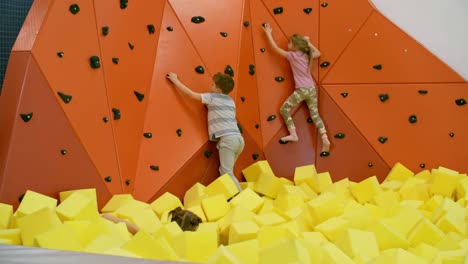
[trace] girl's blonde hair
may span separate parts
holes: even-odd
[[[298,34],[293,34],[290,38],[291,43],[299,50],[304,53],[308,55],[310,62],[312,56],[310,48],[308,45],[308,41],[302,36]]]

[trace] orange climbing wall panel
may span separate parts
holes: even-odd
[[[26,18],[13,46],[11,51],[30,51],[33,47],[36,37],[43,23],[44,19],[46,15],[51,2],[50,0],[36,0],[35,2],[34,0],[30,9],[29,14]]]

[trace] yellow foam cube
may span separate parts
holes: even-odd
[[[81,243],[83,235],[91,223],[90,221],[82,220],[78,221],[74,220],[76,221],[64,221],[63,224],[64,225],[68,226],[70,229],[74,234],[80,241]]]
[[[311,200],[317,197],[318,196],[316,192],[306,183],[301,183],[298,187],[300,188],[307,197],[307,201]]]
[[[388,174],[385,180],[385,181],[389,181],[396,180],[402,182],[406,181],[409,178],[415,175],[414,174],[414,173],[403,165],[401,163],[397,162],[392,168]]]
[[[258,193],[268,196],[272,198],[276,198],[283,183],[279,178],[271,174],[267,173],[261,173],[258,177],[254,187],[254,190]]]
[[[312,186],[315,192],[316,191],[317,193],[321,193],[333,184],[331,177],[329,173],[330,172],[324,172],[320,173],[316,173],[318,174],[314,175],[313,186]]]
[[[178,260],[179,258],[175,251],[166,240],[162,237],[154,237],[149,234],[143,230],[141,230],[127,242],[121,248],[127,251],[142,257],[145,258],[163,260]]]
[[[207,263],[210,264],[215,264],[219,263],[228,264],[241,264],[242,262],[233,254],[225,246],[221,245],[212,256],[208,259]]]
[[[48,231],[57,227],[62,224],[59,218],[53,210],[48,207],[43,207],[43,208],[30,214],[24,216],[18,220],[18,226],[21,231],[21,238],[24,246],[32,246],[34,243],[34,237],[40,234]]]
[[[436,248],[443,251],[460,249],[460,243],[466,238],[462,235],[454,232],[447,232],[443,238],[437,243],[433,246]]]
[[[451,198],[454,193],[457,186],[461,179],[458,175],[458,173],[456,174],[452,174],[447,172],[447,171],[439,169],[434,169],[432,170],[433,182],[430,188],[430,190],[431,194],[436,195],[436,194]]]
[[[431,222],[425,218],[422,218],[420,221],[408,235],[408,240],[411,244],[411,245],[415,246],[420,243],[425,243],[430,245],[434,245],[440,241],[444,237],[444,233],[439,229]]]
[[[276,212],[270,212],[266,213],[258,215],[254,215],[254,219],[256,223],[260,226],[273,225],[277,225],[286,222],[286,220]]]
[[[229,232],[229,236],[228,243],[231,244],[252,239],[256,239],[259,228],[257,224],[251,221],[247,221],[245,222],[236,222],[231,224]]]
[[[240,185],[243,191],[244,190],[247,188],[249,188],[253,190],[255,185],[255,182],[240,182]]]
[[[175,237],[174,242],[176,252],[180,255],[180,257],[190,262],[201,262],[206,263],[211,255],[214,254],[218,247],[217,234],[212,232],[200,232],[184,232]],[[224,198],[224,194],[220,196]]]
[[[110,235],[116,240],[124,242],[129,241],[130,237],[126,227],[124,223],[120,223],[116,224],[108,220],[101,218],[97,218],[97,219],[90,221],[88,225],[86,226],[84,231],[80,234],[77,235],[82,245],[85,247],[91,242],[101,235]],[[80,229],[84,227],[81,225]]]
[[[350,186],[351,186],[350,182],[348,178],[344,178],[332,184],[325,188],[324,192],[334,192],[340,200],[344,201],[344,202],[348,201],[353,198],[350,191]]]
[[[13,206],[7,204],[1,203],[0,204],[0,230],[9,228],[10,226],[11,219],[13,215]]]
[[[341,250],[351,258],[358,258],[363,260],[367,262],[368,261],[378,256],[380,252],[376,238],[374,233],[351,228],[349,228],[342,233],[334,242]]]
[[[403,184],[403,182],[396,180],[392,180],[388,181],[385,181],[380,185],[383,190],[389,190],[398,191],[401,187]]]
[[[206,188],[207,187],[202,184],[197,182],[193,185],[185,192],[183,200],[185,206],[188,207],[197,204],[199,204],[203,198],[207,196],[205,192]]]
[[[466,235],[467,225],[464,217],[462,218],[455,214],[451,213],[448,213],[443,216],[436,222],[436,226],[442,231],[445,233],[454,232],[455,232],[462,235]]]
[[[99,214],[97,210],[96,200],[92,200],[88,197],[84,195],[80,192],[73,192],[59,205],[57,206],[56,211],[58,215],[62,221],[79,220],[90,220],[99,217]]]
[[[153,210],[157,215],[158,217],[162,217],[161,216],[164,211],[169,211],[174,209],[178,207],[184,208],[179,198],[176,196],[168,192],[165,192],[165,193],[151,203],[150,205]]]
[[[429,189],[430,191],[431,184],[418,184],[407,188],[400,190],[401,197],[406,200],[417,200],[426,201],[430,199],[430,194]]]
[[[452,200],[448,198],[444,198],[442,202],[438,208],[434,211],[432,220],[433,222],[437,222],[440,218],[447,214],[451,214],[458,218],[465,219],[466,215],[466,209],[457,203]]]
[[[322,250],[323,249],[322,254],[321,263],[334,264],[355,264],[355,262],[342,251],[334,244],[329,242],[326,242],[321,245]]]
[[[115,213],[119,218],[126,219],[140,228],[145,230],[150,233],[156,232],[162,225],[159,219],[151,208],[146,208],[142,209],[136,208],[131,205],[134,203],[127,203],[118,209]]]
[[[129,201],[132,200],[134,200],[133,196],[130,194],[114,194],[111,198],[101,210],[102,213],[110,213],[114,212],[119,208]]]
[[[228,199],[231,198],[238,193],[239,193],[239,189],[238,188],[232,179],[230,175],[226,173],[222,175],[215,180],[205,188],[205,193],[209,196],[213,196],[219,194],[223,194],[227,200]]]
[[[259,263],[271,264],[272,263],[310,263],[310,257],[308,251],[305,246],[298,241],[299,240],[289,240],[275,244],[269,247],[262,248],[259,253]]]
[[[385,208],[389,208],[393,207],[398,206],[401,199],[401,198],[399,193],[391,190],[386,190],[388,191],[383,191],[375,195],[373,198],[374,203],[378,206]]]
[[[241,261],[241,263],[248,264],[254,264],[258,263],[259,255],[258,253],[260,249],[258,240],[254,239],[252,240],[242,241],[242,242],[231,244],[225,247],[229,250],[229,251]]]
[[[427,263],[424,258],[418,256],[406,250],[398,248],[393,248],[395,249],[388,249],[384,251],[380,252],[382,253],[371,263],[380,264],[409,264],[407,263],[416,264],[423,264]]]
[[[217,233],[219,231],[219,227],[217,223],[215,222],[207,222],[205,223],[200,223],[198,228],[197,231],[198,232],[212,232]]]
[[[272,245],[283,241],[292,239],[296,237],[289,229],[285,227],[271,226],[261,226],[258,232],[257,239],[259,247],[262,248],[268,247]]]
[[[211,196],[203,199],[202,202],[202,207],[206,217],[208,221],[215,221],[221,218],[225,215],[227,214],[230,209],[230,206],[226,199],[224,195],[220,194],[219,195]]]
[[[34,244],[42,248],[61,250],[82,251],[82,247],[80,242],[78,238],[74,233],[69,226],[65,225],[60,225],[57,227],[41,233],[34,237]]]
[[[25,194],[16,212],[17,218],[18,220],[22,217],[33,213],[43,208],[49,208],[54,210],[57,205],[57,199],[52,198],[48,196],[28,190]]]
[[[258,161],[253,164],[242,170],[242,174],[243,174],[247,182],[256,182],[258,178],[261,174],[268,174],[274,177],[274,173],[269,164],[267,160],[260,160],[262,161]]]
[[[63,203],[68,197],[74,193],[79,193],[84,196],[91,200],[94,205],[95,210],[98,210],[97,199],[96,189],[94,188],[90,188],[88,189],[81,189],[73,190],[62,192],[59,193],[59,197],[60,203]]]
[[[394,215],[390,217],[381,219],[385,223],[397,232],[403,235],[403,237],[407,237],[408,234],[424,217],[420,211],[406,206],[402,206],[398,212]]]
[[[286,185],[293,186],[295,185],[294,182],[284,177],[279,177],[279,178],[281,181],[283,186]]]
[[[256,193],[251,189],[250,188],[246,188],[231,200],[230,203],[235,207],[240,206],[244,206],[242,207],[246,208],[255,213],[259,211],[259,209],[263,206],[264,202],[264,200]]]
[[[353,196],[356,200],[357,201],[362,204],[366,203],[371,202],[374,196],[382,191],[376,176],[372,176],[362,181],[355,185],[350,186],[350,189]]]
[[[310,212],[315,223],[319,224],[320,223],[332,217],[341,215],[343,212],[343,207],[334,193],[325,193],[312,200],[307,203]]]
[[[322,222],[316,226],[315,227],[315,231],[321,232],[323,234],[331,241],[333,241],[342,234],[345,230],[349,228],[349,223],[347,220],[337,217],[332,217]]]
[[[317,232],[313,231],[315,232],[303,232],[301,233],[301,237],[306,241],[307,241],[311,244],[317,245],[318,246],[325,242],[328,242],[328,240],[321,232]]]
[[[183,231],[177,223],[178,222],[173,221],[162,225],[162,227],[157,230],[153,235],[154,237],[158,237],[163,236],[169,244],[173,247],[174,247],[174,241],[175,237],[182,233]]]
[[[382,219],[377,219],[374,221],[365,228],[365,230],[374,233],[380,250],[383,250],[393,248],[401,248],[405,249],[408,248],[409,244],[408,240],[402,235],[382,221]]]
[[[416,246],[409,249],[407,250],[410,252],[426,260],[428,264],[429,263],[433,263],[433,261],[438,254],[439,253],[439,249],[425,243],[421,243]]]
[[[196,215],[200,217],[202,220],[202,222],[206,222],[207,220],[202,208],[201,205],[193,205],[195,206],[188,207],[185,209],[192,212]]]
[[[103,252],[103,254],[117,256],[125,257],[136,258],[142,258],[142,257],[132,253],[128,251],[121,248],[112,248]]]
[[[468,199],[468,177],[464,176],[466,177],[460,177],[460,180],[457,186],[455,191],[457,199],[461,199],[463,198]]]
[[[302,198],[303,201],[307,201],[310,200],[310,199],[303,189],[298,186],[292,185],[288,185],[284,184],[280,189],[278,196],[283,194],[288,195],[296,195]]]
[[[230,228],[231,224],[236,222],[251,221],[253,220],[254,214],[249,210],[242,206],[237,206],[239,207],[235,207],[231,210],[223,217],[217,221],[221,243],[226,244],[228,243],[229,233]]]
[[[372,214],[367,207],[361,205],[358,207],[356,207],[346,212],[341,216],[340,217],[348,221],[350,227],[358,229],[363,229],[373,222],[375,218]]]
[[[434,212],[437,208],[441,207],[440,206],[444,201],[444,197],[443,197],[439,195],[433,195],[429,200],[425,201],[425,202],[421,208],[422,209],[432,212]]]
[[[440,251],[438,256],[436,257],[442,262],[440,263],[448,264],[452,264],[465,263],[468,261],[467,254],[466,250],[462,249],[461,249],[456,250]]]
[[[294,177],[294,181],[295,185],[299,186],[303,183],[307,184],[309,187],[313,188],[314,184],[314,178],[317,174],[316,170],[315,165],[307,165],[298,167],[295,168]]]
[[[301,233],[305,231],[305,232],[309,231],[308,229],[304,228],[298,219],[294,219],[278,225],[276,227],[285,228],[290,231],[290,233],[294,235],[294,237],[299,237]]]
[[[22,244],[21,241],[20,229],[4,229],[0,230],[0,239],[6,239],[11,241],[12,242],[8,244],[20,245]]]
[[[262,198],[264,202],[262,207],[260,209],[257,214],[261,214],[273,211],[274,209],[274,203],[273,205],[274,200],[272,198],[265,196],[264,196],[260,198]]]
[[[287,211],[293,208],[295,208],[300,206],[305,203],[304,202],[304,197],[300,195],[296,194],[293,194],[281,193],[274,201],[273,203],[275,207],[283,211]]]
[[[468,250],[468,239],[466,238],[465,238],[460,241],[458,247],[459,245],[459,248]]]
[[[117,248],[123,245],[124,242],[117,240],[115,240],[112,236],[108,235],[99,235],[99,236],[94,239],[94,240],[90,242],[84,250],[86,252],[95,253],[99,253],[104,252],[113,248]]]

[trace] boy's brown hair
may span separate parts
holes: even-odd
[[[224,94],[228,94],[233,90],[234,86],[234,80],[229,75],[218,72],[213,76],[213,80],[217,88],[221,89],[222,93]]]

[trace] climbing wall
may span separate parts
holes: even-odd
[[[223,72],[232,76],[236,84],[231,96],[236,102],[238,123],[246,143],[234,169],[236,176],[243,181],[242,169],[259,160],[267,159],[277,176],[292,178],[296,166],[315,164],[319,171],[329,171],[334,180],[345,178],[358,181],[374,175],[381,179],[396,162],[401,162],[414,171],[441,166],[463,171],[468,171],[468,156],[463,154],[468,144],[468,124],[462,120],[468,115],[468,84],[463,78],[374,9],[367,0],[346,1],[302,0],[293,1],[265,0],[230,1],[222,5],[212,0],[192,1],[172,0],[159,1],[35,0],[12,50],[0,101],[0,201],[16,205],[27,189],[54,196],[61,190],[95,187],[101,203],[114,193],[130,193],[140,200],[153,200],[168,191],[181,197],[196,182],[208,184],[219,176],[216,143],[208,140],[206,124],[206,110],[201,103],[186,97],[166,79],[167,72],[176,72],[183,83],[197,92],[209,92],[213,74]],[[272,52],[261,25],[266,22],[272,25],[274,37],[280,47],[286,49],[289,37],[295,33],[309,36],[322,55],[314,64],[312,73],[317,85],[320,113],[332,142],[330,156],[320,157],[321,139],[304,103],[292,111],[300,140],[296,143],[280,144],[279,139],[288,134],[278,109],[295,88],[287,60]]]

